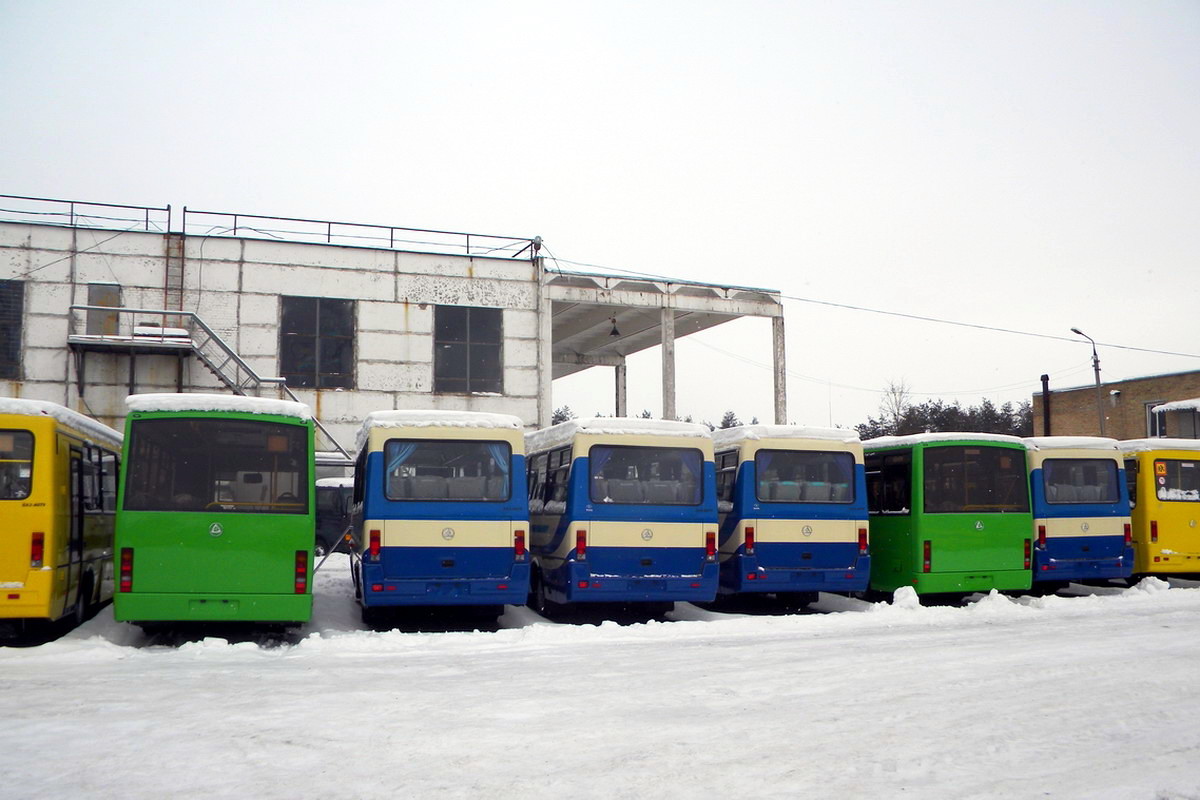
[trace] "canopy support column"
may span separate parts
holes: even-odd
[[[673,307],[662,308],[661,317],[662,335],[662,419],[673,420],[677,418],[675,387],[675,316]]]

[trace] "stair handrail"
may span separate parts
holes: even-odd
[[[70,311],[99,311],[122,314],[146,314],[187,318],[208,335],[210,341],[216,343],[219,349],[239,366],[256,385],[273,384],[283,391],[295,402],[301,402],[297,396],[287,384],[285,377],[273,377],[261,376],[251,367],[195,312],[181,310],[151,309],[74,304],[68,307]],[[314,415],[313,422],[326,438],[346,459],[350,461],[350,455]],[[76,323],[76,315],[72,313],[70,317],[70,329],[74,331]],[[189,339],[193,350],[199,353],[199,347],[189,333]],[[114,337],[98,335],[91,335],[101,339]],[[132,328],[129,338],[133,338]]]

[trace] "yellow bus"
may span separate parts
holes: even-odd
[[[97,606],[112,598],[114,587],[113,553],[116,495],[122,437],[119,433],[81,414],[54,403],[32,400],[0,398],[0,630],[14,636],[37,626],[63,619],[77,625]]]
[[[1180,574],[1200,573],[1200,440],[1163,438],[1124,441],[1120,443],[1125,459],[1125,472],[1132,508],[1132,539],[1135,557],[1133,574],[1160,573]]]

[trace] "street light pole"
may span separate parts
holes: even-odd
[[[1100,364],[1094,339],[1076,328],[1071,328],[1071,332],[1088,339],[1092,346],[1093,366],[1095,379],[1096,393],[1100,435],[1104,437],[1105,431],[1104,416],[1100,375]]]

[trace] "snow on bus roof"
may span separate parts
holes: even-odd
[[[121,433],[85,415],[53,402],[18,398],[0,398],[0,414],[14,414],[28,416],[49,416],[60,422],[96,439],[110,444],[119,445],[123,438]]]
[[[838,441],[845,443],[859,442],[860,438],[855,430],[791,425],[777,425],[757,424],[738,426],[713,431],[712,436],[715,447],[725,447],[747,440],[776,439],[814,439]]]
[[[345,488],[352,487],[354,482],[354,477],[328,477],[315,480],[315,486],[325,488],[331,487],[338,488]]]
[[[934,442],[971,441],[988,441],[1026,446],[1021,438],[1012,435],[970,432],[928,432],[899,436],[886,436],[865,440],[864,447],[874,448],[913,445]]]
[[[1026,437],[1022,439],[1030,449],[1042,450],[1057,449],[1084,449],[1107,450],[1119,450],[1120,446],[1116,439],[1105,437],[1075,436],[1042,436],[1040,437]]]
[[[1200,410],[1200,398],[1192,398],[1164,403],[1154,406],[1151,410],[1155,413],[1161,413],[1171,411],[1191,410],[1196,411]]]
[[[356,449],[361,450],[365,444],[370,430],[376,428],[443,427],[523,430],[524,425],[521,419],[512,415],[486,412],[423,409],[377,411],[370,413],[364,420],[357,436]]]
[[[287,416],[308,420],[312,416],[308,406],[301,403],[274,399],[231,395],[196,393],[150,393],[130,395],[126,399],[126,404],[130,412],[199,411],[235,412]]]
[[[1148,438],[1132,440],[1124,440],[1119,443],[1122,451],[1128,453],[1148,452],[1158,450],[1200,450],[1200,440],[1195,439],[1163,438]]]
[[[526,445],[529,450],[551,449],[570,443],[576,434],[605,435],[631,435],[687,437],[711,437],[711,432],[707,426],[700,424],[657,419],[610,417],[591,418],[571,420],[543,429],[526,434]]]

